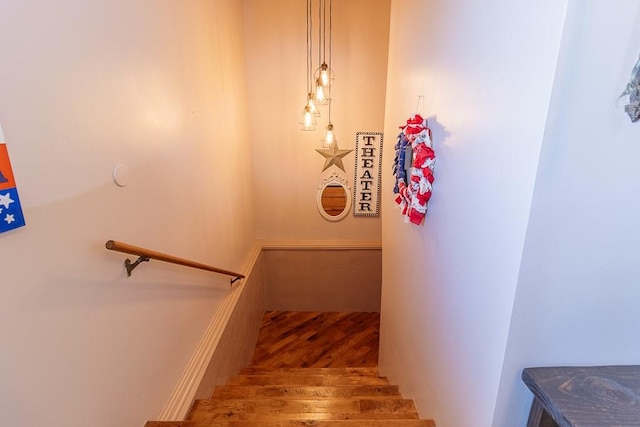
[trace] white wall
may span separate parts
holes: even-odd
[[[142,265],[127,279],[121,266],[126,255],[104,250],[105,240],[116,239],[230,269],[240,268],[254,240],[247,113],[241,2],[225,1],[96,0],[89,2],[76,0],[26,1],[0,0],[0,116],[28,226],[0,236],[0,336],[4,345],[0,353],[0,411],[4,424],[26,426],[137,426],[154,417],[169,396],[228,287],[228,278],[156,262]],[[127,165],[130,175],[128,187],[118,189],[111,180],[111,170],[118,162]]]
[[[389,63],[385,118],[386,143],[383,177],[383,281],[380,371],[401,386],[404,395],[416,399],[422,417],[434,417],[439,427],[489,426],[493,416],[534,183],[566,6],[566,1],[496,2],[460,0],[447,1],[393,0],[391,12]],[[399,212],[393,209],[392,180],[393,140],[400,126],[414,112],[419,94],[426,98],[421,112],[430,119],[437,156],[434,191],[424,226],[404,224]]]
[[[640,300],[638,250],[640,239],[640,184],[638,178],[638,159],[640,155],[640,123],[632,124],[623,109],[624,101],[616,107],[616,99],[625,87],[640,50],[640,6],[637,1],[571,0],[569,6],[556,77],[533,199],[494,423],[495,427],[525,426],[532,395],[520,380],[521,370],[528,366],[565,365],[637,364],[640,356],[638,304]]]
[[[251,139],[253,144],[256,228],[258,238],[268,240],[381,240],[381,219],[374,217],[354,217],[350,214],[341,222],[330,222],[322,218],[316,208],[317,191],[322,179],[335,171],[344,175],[353,189],[355,155],[351,153],[344,158],[345,173],[333,166],[323,173],[324,158],[314,150],[322,147],[321,142],[327,122],[327,107],[321,107],[323,117],[319,119],[316,132],[304,132],[298,128],[306,98],[306,2],[301,0],[245,0],[245,32],[247,43],[247,67],[251,117]],[[390,0],[335,0],[333,4],[333,67],[336,77],[332,92],[333,100],[331,116],[340,149],[354,149],[357,131],[382,131],[384,123],[385,90]],[[317,46],[317,22],[313,22],[314,46]],[[318,1],[313,1],[313,17],[317,16]],[[314,68],[318,66],[317,53],[313,52]]]

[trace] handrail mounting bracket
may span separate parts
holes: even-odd
[[[236,277],[231,279],[230,280],[230,286],[234,286],[232,285],[237,281],[241,280],[243,278],[239,276]]]
[[[127,272],[127,276],[130,277],[133,270],[141,263],[150,261],[150,257],[148,256],[140,256],[136,261],[132,263],[130,259],[127,258],[124,262],[125,267]]]

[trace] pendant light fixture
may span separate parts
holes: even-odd
[[[326,0],[319,0],[319,32],[318,63],[321,64],[315,72],[313,77],[316,87],[316,102],[321,105],[326,105],[331,102],[330,89],[335,77],[331,67],[331,38],[332,0],[329,0],[329,64],[327,64],[327,58],[326,54],[327,50],[326,17]]]
[[[329,66],[324,61],[317,72],[318,76],[318,81],[321,83],[326,83],[326,85],[323,84],[322,87],[328,90],[332,85],[334,78],[333,72],[331,68],[332,48],[332,0],[329,0]],[[337,139],[334,132],[334,127],[331,121],[331,99],[329,99],[328,112],[328,122],[325,135],[322,141],[323,147],[330,147],[335,144],[337,147]],[[321,0],[323,4],[323,10],[325,1],[325,0]],[[327,44],[324,41],[323,44]]]
[[[310,107],[306,105],[303,110],[302,115],[302,121],[300,122],[301,130],[306,131],[314,131],[317,125],[317,121]]]
[[[322,143],[323,147],[328,148],[332,146],[333,144],[337,144],[337,140],[333,129],[333,125],[330,121],[326,128],[326,132],[324,138],[322,139]]]
[[[323,146],[329,147],[337,142],[333,131],[334,127],[331,121],[331,100],[330,91],[335,78],[332,68],[332,0],[318,0],[318,15],[317,19],[318,27],[318,61],[320,65],[313,73],[313,60],[312,56],[313,48],[313,18],[312,14],[313,0],[307,0],[307,7],[306,22],[307,26],[306,41],[306,68],[307,94],[305,106],[302,111],[302,118],[300,124],[302,130],[309,131],[315,130],[317,123],[316,118],[320,116],[319,106],[329,105],[329,119],[326,128],[326,134],[322,140]],[[328,48],[327,46],[327,1],[329,5],[329,23]]]
[[[315,117],[320,117],[321,113],[316,104],[316,97],[315,93],[311,92],[309,92],[307,96],[307,103],[306,105],[310,107],[312,112]]]
[[[316,118],[320,116],[320,112],[316,106],[315,95],[312,91],[311,82],[312,58],[312,0],[307,0],[306,25],[306,45],[307,49],[306,54],[306,71],[307,93],[307,98],[305,106],[302,111],[301,130],[306,131],[314,131],[317,123]]]
[[[328,112],[328,123],[326,127],[326,132],[322,140],[322,145],[326,148],[330,147],[338,142],[334,132],[334,127],[331,121],[331,106],[329,103]]]

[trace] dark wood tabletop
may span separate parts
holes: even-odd
[[[560,427],[640,427],[640,365],[627,365],[623,366],[551,367],[527,368],[523,370],[522,378],[524,382],[535,395],[528,427],[552,427],[556,425]]]

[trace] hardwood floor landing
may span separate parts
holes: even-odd
[[[269,311],[265,313],[250,367],[271,368],[331,368],[354,367],[377,367],[378,357],[380,317],[378,313],[346,313]]]

